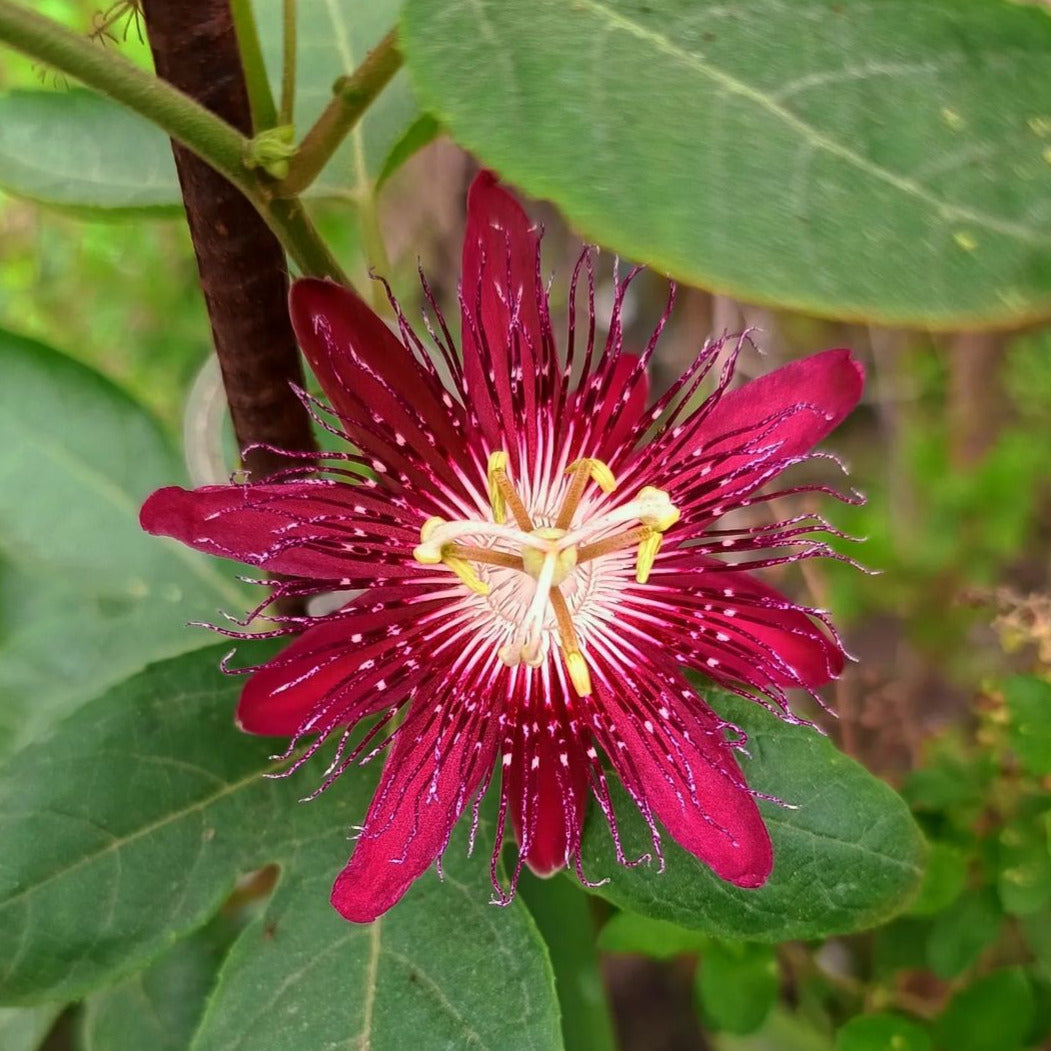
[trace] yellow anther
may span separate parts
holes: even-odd
[[[672,502],[667,492],[647,485],[638,493],[637,502],[639,509],[638,518],[644,525],[663,533],[677,522],[680,517],[680,511]]]
[[[612,493],[617,488],[617,481],[612,471],[603,461],[593,458],[582,458],[571,463],[566,469],[566,474],[571,474],[586,466],[591,479],[606,493]]]
[[[443,559],[441,545],[435,543],[430,540],[437,528],[445,523],[444,519],[439,516],[434,516],[427,519],[421,527],[420,534],[421,543],[414,549],[413,554],[414,559],[421,564],[428,565],[435,565],[441,563]]]
[[[593,692],[590,673],[585,659],[579,649],[570,651],[563,651],[566,665],[573,686],[579,696],[583,698],[590,696]]]
[[[639,542],[636,564],[636,579],[638,583],[645,584],[650,575],[663,538],[659,531],[654,530]]]
[[[414,560],[423,565],[435,565],[440,564],[443,560],[440,546],[425,544],[419,544],[413,551],[413,556]]]
[[[421,542],[426,542],[430,537],[438,526],[443,525],[446,520],[439,516],[434,516],[427,519],[423,524],[420,531],[420,536]]]
[[[446,555],[442,560],[445,566],[453,572],[472,592],[484,596],[489,594],[489,585],[479,577],[469,562],[464,559],[451,555]]]
[[[487,466],[487,472],[489,499],[493,511],[494,521],[498,524],[505,524],[507,517],[504,495],[498,479],[499,474],[506,474],[508,455],[506,451],[500,450],[490,454]]]

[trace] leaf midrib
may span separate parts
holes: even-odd
[[[83,855],[71,864],[59,869],[32,883],[16,893],[0,901],[0,915],[10,906],[30,896],[50,884],[65,877],[83,867],[185,818],[192,814],[206,810],[223,799],[257,782],[267,772],[275,768],[275,764],[269,762],[237,781],[224,783],[222,788],[121,837],[116,837],[102,847]],[[13,815],[0,816],[0,821],[27,818],[26,812]]]
[[[662,52],[728,91],[745,99],[794,130],[813,147],[836,157],[860,171],[893,187],[900,192],[921,201],[929,206],[945,221],[953,219],[968,222],[992,232],[1033,244],[1051,244],[1051,238],[1027,225],[998,218],[940,199],[912,179],[895,173],[869,160],[802,119],[778,103],[775,98],[720,69],[705,62],[677,45],[666,36],[612,10],[598,0],[574,0],[574,7],[589,9],[601,19],[605,19],[610,29],[620,29],[653,45]]]

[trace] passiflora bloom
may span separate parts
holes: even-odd
[[[339,738],[324,788],[352,763],[390,746],[383,774],[349,862],[335,882],[332,903],[348,920],[370,921],[390,907],[444,850],[458,816],[498,780],[499,806],[492,872],[499,901],[508,901],[523,862],[542,875],[579,862],[581,831],[589,794],[606,813],[622,861],[606,776],[612,767],[649,823],[659,852],[658,823],[721,877],[744,888],[760,886],[772,870],[771,840],[734,756],[744,736],[719,718],[688,684],[682,669],[693,669],[790,717],[786,689],[815,690],[840,672],[844,655],[822,612],[798,606],[744,570],[833,552],[813,533],[828,526],[810,516],[758,526],[722,517],[772,498],[756,492],[783,469],[798,463],[856,405],[863,371],[845,350],[828,351],[730,389],[741,341],[706,345],[670,391],[651,401],[646,370],[664,319],[639,357],[622,348],[621,306],[630,277],[618,283],[606,345],[596,345],[591,255],[585,251],[572,277],[571,304],[583,277],[590,308],[587,334],[569,328],[564,357],[556,344],[540,269],[538,235],[514,199],[486,172],[470,188],[461,288],[462,351],[460,355],[425,283],[433,314],[427,347],[399,314],[400,339],[350,290],[318,279],[296,282],[290,311],[298,339],[329,401],[307,403],[349,447],[267,481],[155,492],[141,510],[144,529],[279,575],[286,595],[362,590],[326,616],[274,619],[275,633],[301,633],[279,656],[251,672],[237,714],[248,732],[287,736],[309,756],[327,736]],[[495,867],[509,817],[518,843],[518,860],[509,889],[501,888]],[[361,741],[351,730],[367,716],[377,716]],[[706,379],[715,392],[696,397]]]

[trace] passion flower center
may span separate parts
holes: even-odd
[[[559,646],[572,685],[581,698],[592,694],[591,676],[562,586],[580,565],[632,546],[637,549],[635,578],[640,585],[647,582],[665,531],[679,520],[679,512],[665,491],[643,486],[634,500],[583,521],[573,528],[573,521],[590,481],[609,494],[618,486],[610,467],[595,458],[578,459],[565,470],[571,479],[552,526],[537,526],[509,476],[507,452],[498,450],[489,457],[487,475],[493,521],[429,519],[421,527],[420,542],[412,554],[421,565],[445,565],[472,591],[482,596],[489,594],[489,584],[478,575],[476,565],[496,566],[518,571],[534,581],[532,597],[516,625],[513,637],[497,652],[504,664],[538,666],[547,659],[544,626],[550,612],[554,614]],[[508,511],[516,524],[508,523]],[[612,533],[619,525],[628,527]]]

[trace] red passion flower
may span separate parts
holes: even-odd
[[[280,576],[279,592],[303,596],[349,591],[334,613],[273,619],[274,634],[298,635],[279,656],[252,670],[239,701],[238,721],[250,733],[286,736],[309,757],[327,737],[339,741],[323,788],[353,763],[390,746],[382,777],[348,863],[333,885],[332,905],[350,921],[369,922],[399,901],[413,881],[444,852],[456,819],[498,780],[499,806],[491,868],[497,901],[508,902],[523,863],[542,875],[579,862],[587,797],[595,795],[621,853],[606,774],[614,771],[649,823],[659,857],[657,823],[725,880],[746,888],[764,884],[774,862],[767,830],[735,758],[744,736],[716,715],[683,676],[691,669],[790,718],[786,690],[814,691],[841,672],[844,653],[823,612],[795,604],[745,570],[834,553],[816,534],[830,529],[813,515],[764,524],[730,513],[816,484],[756,495],[771,478],[803,460],[858,402],[864,374],[847,350],[834,350],[792,363],[739,387],[730,386],[742,340],[708,343],[665,395],[650,399],[646,368],[673,300],[641,355],[623,349],[621,309],[631,276],[617,282],[608,336],[601,347],[595,339],[593,256],[585,250],[572,276],[570,305],[585,284],[591,321],[585,334],[569,323],[565,354],[557,347],[539,260],[539,236],[522,208],[487,172],[470,187],[460,295],[462,322],[460,354],[427,285],[429,343],[418,338],[398,309],[398,336],[351,290],[321,279],[296,281],[289,302],[297,338],[328,399],[327,405],[300,392],[315,416],[349,445],[266,481],[154,492],[140,512],[143,529]],[[501,886],[496,865],[509,817],[519,849],[509,888]],[[351,732],[366,717],[376,717],[362,739]]]

